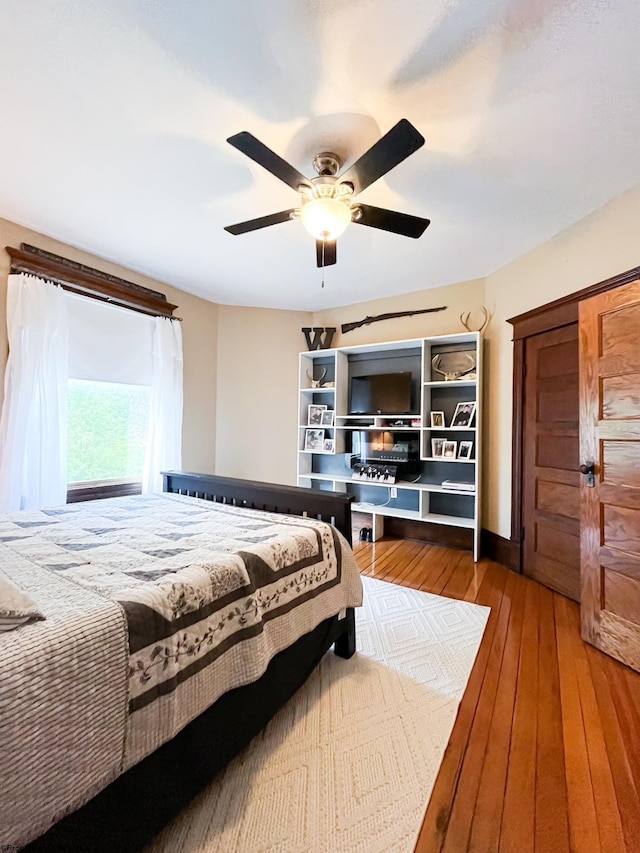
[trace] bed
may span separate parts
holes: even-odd
[[[361,603],[361,584],[350,545],[351,527],[350,498],[345,495],[181,472],[166,472],[162,496],[132,496],[0,517],[0,564],[37,601],[46,617],[0,636],[0,842],[33,850],[139,850],[235,756],[304,682],[331,645],[345,659],[355,652],[354,607]]]

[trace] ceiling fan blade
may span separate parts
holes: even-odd
[[[351,166],[344,174],[339,176],[339,181],[352,183],[354,187],[354,195],[359,193],[393,168],[422,146],[425,142],[424,138],[407,119],[402,119]]]
[[[316,251],[317,267],[327,266],[336,264],[337,256],[336,241],[328,241],[316,240]]]
[[[260,165],[275,176],[297,191],[300,184],[310,186],[309,180],[296,169],[261,142],[249,132],[244,131],[226,139],[230,144]]]
[[[223,229],[234,235],[238,235],[291,220],[291,214],[294,213],[294,209],[287,210],[254,219],[228,226]]]
[[[362,212],[361,217],[352,219],[355,223],[391,232],[413,238],[419,238],[430,224],[430,220],[398,212],[363,204],[356,205]]]

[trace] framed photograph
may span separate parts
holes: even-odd
[[[430,424],[432,428],[445,428],[445,419],[443,411],[430,411]]]
[[[305,429],[305,435],[304,450],[306,451],[319,452],[323,450],[323,445],[325,438],[325,433],[324,429]]]
[[[333,426],[334,422],[334,410],[326,409],[321,413],[321,420],[320,422],[322,426]]]
[[[432,457],[443,457],[444,453],[444,449],[445,439],[441,438],[432,438],[431,441],[432,453]]]
[[[475,416],[476,402],[474,401],[470,401],[468,402],[459,402],[456,406],[450,427],[470,427]]]
[[[458,454],[458,459],[471,459],[472,455],[473,445],[473,441],[462,441],[459,443]]]
[[[450,459],[455,459],[457,450],[457,441],[448,440],[444,440],[443,444],[443,448],[442,457]]]
[[[320,405],[312,404],[308,406],[308,425],[312,426],[315,425],[322,425],[322,413],[328,408],[324,405]]]
[[[334,439],[330,438],[325,438],[323,442],[323,452],[330,453],[334,453]]]

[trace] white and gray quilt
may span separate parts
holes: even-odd
[[[326,619],[362,602],[362,588],[352,551],[334,528],[318,520],[253,511],[177,495],[165,494],[110,499],[0,516],[0,569],[33,598],[46,618],[0,635],[0,807],[3,843],[21,845],[45,831],[54,821],[78,807],[116,777],[172,737],[226,691],[259,679],[272,657]]]

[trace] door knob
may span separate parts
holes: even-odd
[[[593,488],[595,485],[595,463],[592,461],[586,461],[584,464],[580,465],[579,471],[587,477],[587,486]]]

